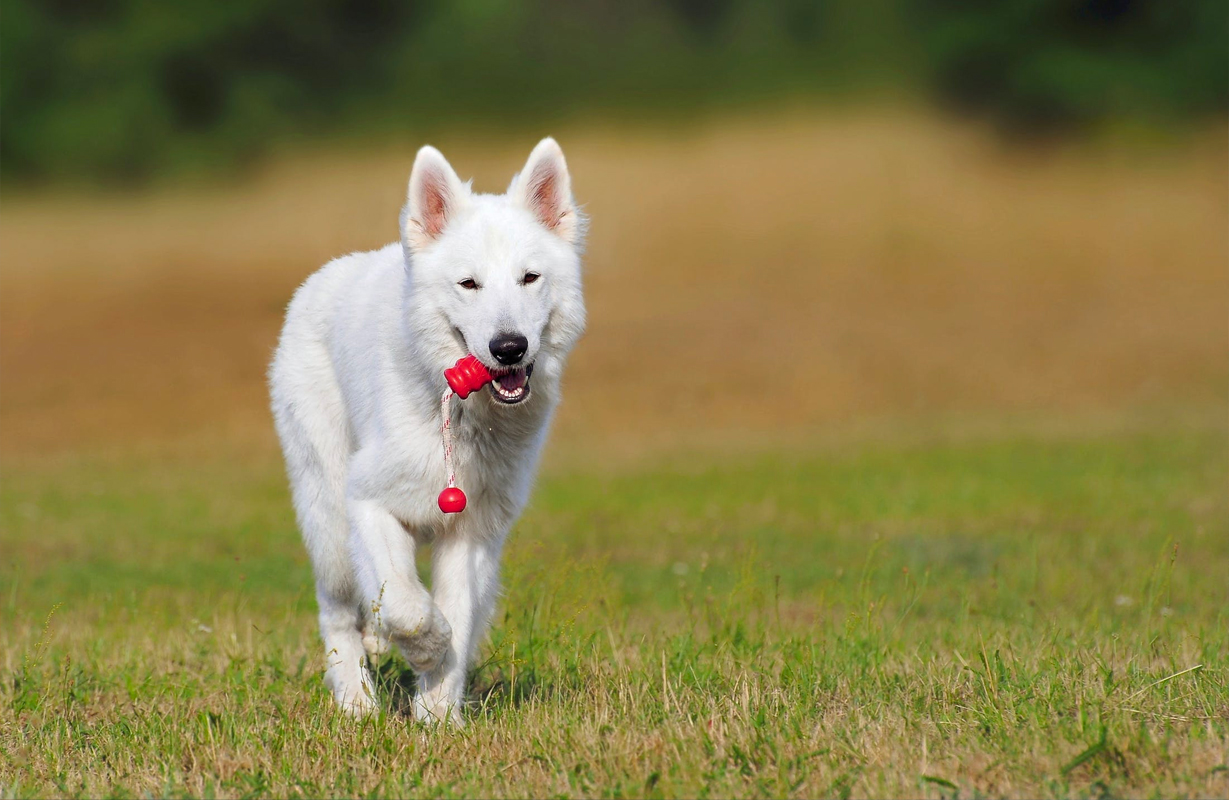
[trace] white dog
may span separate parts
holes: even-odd
[[[566,357],[581,335],[585,321],[580,262],[585,222],[573,199],[565,158],[554,139],[540,141],[504,195],[475,195],[435,148],[421,148],[412,167],[399,244],[334,260],[310,277],[293,297],[270,372],[272,407],[286,463],[299,525],[314,567],[320,626],[328,663],[325,679],[337,702],[355,715],[377,709],[366,658],[395,643],[418,675],[417,718],[459,721],[469,665],[497,602],[500,553],[510,528],[526,504],[547,430],[557,403]],[[472,353],[497,376],[489,388],[451,405],[458,481],[470,498],[467,510],[447,517],[437,508],[437,495],[447,482],[441,444],[443,370]],[[433,544],[432,593],[425,589],[416,571],[416,548]]]

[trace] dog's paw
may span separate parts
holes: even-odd
[[[463,728],[465,724],[463,718],[461,704],[446,696],[444,692],[436,690],[417,694],[414,699],[413,705],[415,718],[421,722],[432,724],[443,724],[453,728]]]
[[[451,643],[452,630],[449,624],[438,608],[432,603],[429,611],[418,624],[411,628],[402,627],[391,630],[389,638],[399,649],[406,660],[417,673],[426,673],[436,668],[444,661]]]
[[[361,693],[334,694],[335,701],[342,710],[353,718],[360,719],[378,713],[379,705],[371,696]]]
[[[360,718],[379,712],[379,706],[375,699],[373,682],[365,666],[360,663],[354,664],[334,663],[326,670],[325,681],[339,707],[348,714],[356,718]]]

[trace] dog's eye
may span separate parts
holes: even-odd
[[[480,288],[480,286],[473,278],[466,278],[458,283],[459,286],[468,290],[476,290]]]
[[[526,272],[522,280],[522,284],[527,285],[535,282],[540,278],[540,274],[533,272]]]

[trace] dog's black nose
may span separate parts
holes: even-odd
[[[514,365],[521,361],[528,348],[528,341],[526,337],[518,334],[499,334],[490,341],[489,348],[494,358],[503,365]]]

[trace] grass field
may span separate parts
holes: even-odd
[[[424,729],[404,716],[413,678],[394,657],[378,665],[387,715],[358,724],[335,713],[323,687],[309,566],[296,534],[261,378],[285,301],[296,282],[330,255],[387,241],[412,150],[349,156],[292,155],[248,184],[149,197],[32,197],[6,202],[0,235],[0,796],[1180,796],[1229,795],[1229,272],[1229,195],[1222,133],[1161,150],[1129,146],[1030,154],[1001,150],[973,130],[926,118],[860,113],[844,117],[725,122],[700,130],[560,135],[595,223],[588,272],[593,325],[576,356],[541,483],[507,553],[504,600],[475,677],[464,731]],[[498,186],[524,153],[477,140],[458,147],[460,172]],[[707,345],[722,335],[732,344],[718,359]],[[768,194],[787,205],[739,202]]]
[[[463,733],[425,731],[397,713],[361,725],[336,715],[321,682],[309,575],[277,463],[204,460],[158,467],[74,461],[5,478],[4,548],[21,566],[7,575],[2,745],[4,794],[271,796],[323,795],[544,796],[1223,795],[1228,789],[1229,641],[1225,426],[1206,423],[1146,430],[815,448],[811,451],[547,478],[510,548],[503,616],[474,682],[471,723]],[[412,677],[391,660],[379,668],[390,709],[405,706]]]

